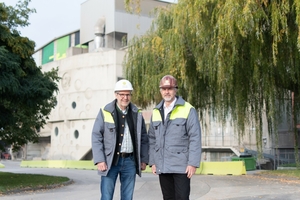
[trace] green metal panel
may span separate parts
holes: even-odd
[[[42,49],[42,64],[45,64],[54,60],[54,43],[52,42],[46,46]]]
[[[68,49],[70,45],[69,44],[69,37],[71,36],[66,36],[58,39],[56,45],[57,43],[56,54],[56,60],[58,60],[62,59],[66,57],[67,49]]]
[[[255,170],[256,170],[256,159],[253,157],[232,157],[232,161],[244,161],[246,169],[246,171]]]

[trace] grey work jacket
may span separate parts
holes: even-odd
[[[188,102],[184,101],[182,97],[177,97],[174,107],[171,112],[167,115],[166,120],[162,120],[163,116],[156,116],[162,113],[158,111],[163,108],[164,101],[162,101],[154,108],[151,119],[148,133],[149,141],[149,166],[156,165],[156,174],[167,173],[174,173],[185,174],[186,168],[189,165],[196,167],[200,167],[201,153],[201,130],[197,112]]]
[[[92,134],[92,150],[94,163],[95,165],[100,162],[106,162],[108,168],[109,169],[103,172],[98,170],[98,174],[102,176],[106,176],[112,165],[117,140],[117,136],[116,127],[114,120],[114,116],[117,111],[115,109],[116,99],[114,101],[108,104],[103,108],[101,108],[98,114],[93,127]],[[130,103],[129,107],[130,106],[132,114],[137,117],[133,118],[135,126],[134,128],[135,140],[135,144],[136,148],[134,151],[136,155],[135,156],[137,159],[137,174],[141,177],[141,162],[148,163],[149,157],[148,150],[149,146],[147,133],[144,120],[142,114],[138,108],[134,104]],[[111,114],[109,119],[104,119],[104,112],[106,111]]]

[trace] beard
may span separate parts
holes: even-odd
[[[165,102],[172,102],[173,100],[173,98],[169,96],[166,96],[163,98]]]

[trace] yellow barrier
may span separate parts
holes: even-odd
[[[21,162],[20,166],[23,167],[28,167],[43,168],[47,168],[48,166],[48,161],[37,161],[33,160],[35,161],[21,161]]]
[[[201,162],[200,167],[196,170],[195,174],[212,175],[244,175],[246,174],[246,170],[245,165],[243,161],[229,161],[227,162]],[[83,161],[61,160],[45,160],[41,161],[35,160],[33,161],[22,161],[21,163],[21,167],[25,167],[46,168],[60,168],[83,169],[88,169],[95,170],[97,169],[93,162],[94,161]],[[148,173],[152,173],[151,169],[148,165],[143,173],[144,172]]]
[[[201,174],[201,173],[203,170],[203,162],[201,162],[200,165],[200,167],[196,169],[195,175],[196,174]]]
[[[74,161],[68,160],[70,161],[66,161],[66,168],[79,169],[88,169],[95,170],[98,168],[94,165],[93,161]]]
[[[4,166],[1,162],[0,164],[0,168],[5,168],[5,164]]]
[[[82,169],[90,169],[95,170],[97,169],[93,162],[94,161],[81,161],[63,160],[35,160],[31,161],[22,161],[20,166],[23,167],[42,168],[63,168]]]
[[[141,172],[152,173],[152,171],[151,167],[150,167],[147,165],[145,170]]]
[[[245,165],[243,161],[230,161],[226,162],[203,162],[202,161],[201,166],[198,170],[197,168],[196,174],[211,175],[246,175],[246,170]]]

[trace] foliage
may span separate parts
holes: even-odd
[[[293,117],[295,140],[297,142],[297,117],[299,113],[300,71],[299,63],[300,37],[299,29],[300,17],[300,2],[295,0],[276,0],[272,1],[264,0],[180,0],[178,4],[156,10],[156,18],[150,30],[144,36],[136,37],[130,41],[125,63],[126,69],[126,75],[134,84],[144,86],[135,89],[135,96],[133,100],[144,107],[157,102],[159,98],[158,86],[159,80],[164,74],[171,74],[178,79],[180,94],[195,106],[199,110],[202,120],[205,112],[210,112],[223,122],[230,118],[238,131],[239,135],[243,135],[247,127],[255,127],[257,135],[257,145],[259,152],[262,148],[262,141],[263,119],[265,114],[268,121],[268,128],[270,133],[277,133],[277,126],[281,119],[283,106],[288,105],[289,116]],[[298,145],[295,141],[296,155],[298,155]],[[292,94],[294,99],[292,104]]]
[[[34,13],[35,9],[28,9],[27,7],[30,0],[19,1],[15,7],[7,6],[3,3],[0,3],[0,97],[0,140],[7,144],[12,144],[15,151],[28,142],[36,142],[38,138],[37,132],[46,122],[47,117],[56,103],[54,92],[58,90],[56,81],[60,80],[57,74],[58,69],[43,73],[40,67],[37,67],[35,62],[32,56],[34,52],[35,43],[27,38],[20,35],[18,28],[23,27],[28,25],[28,18],[30,13]],[[0,149],[3,149],[3,145],[0,142]]]
[[[124,0],[125,6],[126,11],[130,13],[135,13],[140,14],[141,10],[140,5],[141,1],[140,3],[141,0]]]
[[[5,172],[0,172],[0,177],[1,181],[0,186],[0,195],[5,194],[16,191],[28,190],[32,189],[33,190],[49,188],[49,186],[52,186],[57,184],[61,184],[70,180],[66,177],[52,176],[37,174],[20,174]]]

